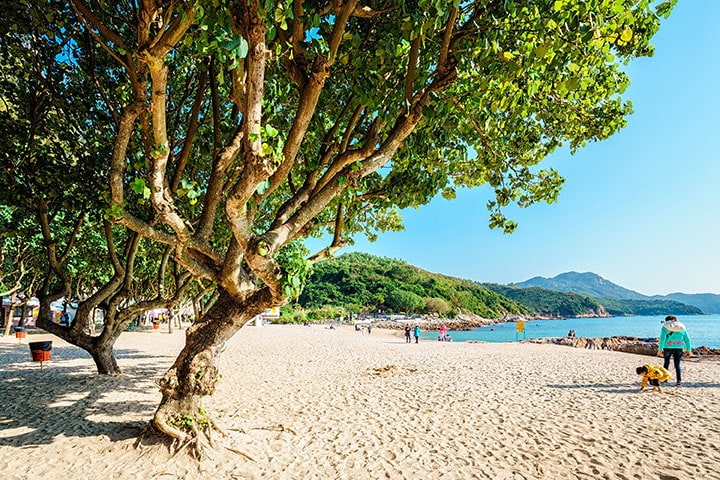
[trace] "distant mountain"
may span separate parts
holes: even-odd
[[[590,272],[583,273],[573,272],[566,272],[558,275],[552,278],[539,277],[534,277],[526,281],[515,284],[515,286],[523,288],[532,287],[539,287],[553,290],[576,293],[592,297],[616,299],[647,300],[651,298],[641,294],[632,290],[627,289],[605,279],[597,274]]]
[[[699,294],[672,293],[664,296],[654,296],[651,298],[670,299],[694,306],[700,309],[704,312],[709,313],[720,314],[720,295],[707,293]]]
[[[534,277],[526,281],[514,285],[521,288],[540,287],[565,292],[571,292],[589,296],[595,299],[607,309],[610,314],[654,315],[667,314],[683,315],[705,313],[720,313],[720,295],[710,294],[691,294],[675,293],[664,296],[659,295],[647,296],[620,286],[592,272],[579,273],[575,272],[567,272],[552,278]]]

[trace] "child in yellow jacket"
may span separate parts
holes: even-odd
[[[661,390],[658,382],[664,382],[671,378],[670,373],[664,368],[659,366],[647,365],[648,364],[636,368],[636,373],[643,377],[641,382],[640,391],[643,391],[649,382],[652,386],[652,390],[660,392]]]

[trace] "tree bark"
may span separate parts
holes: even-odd
[[[270,294],[262,289],[243,302],[231,297],[226,291],[221,291],[219,300],[194,324],[186,330],[186,343],[173,365],[160,382],[160,388],[163,396],[160,405],[153,418],[152,425],[161,432],[173,438],[184,440],[195,435],[198,431],[208,425],[202,405],[203,396],[213,395],[220,377],[215,361],[217,356],[224,348],[226,342],[244,325],[255,316],[271,306],[272,302]],[[187,423],[196,422],[193,427]]]
[[[114,338],[101,340],[99,336],[94,338],[98,341],[93,341],[91,346],[87,350],[91,355],[96,365],[99,374],[112,375],[118,375],[122,373],[113,351],[113,346],[117,336]]]
[[[25,326],[25,325],[28,309],[27,299],[23,304],[21,308],[21,316],[19,320],[18,326],[22,327]]]
[[[92,322],[91,313],[94,309],[84,308],[77,308],[73,324],[65,326],[55,323],[51,318],[50,303],[54,300],[53,296],[45,296],[40,298],[40,309],[36,322],[36,326],[88,352],[93,359],[100,374],[115,375],[122,373],[113,353],[113,345],[126,326],[125,323],[120,323],[114,318],[108,320],[103,328],[103,332],[98,336],[87,334],[87,324]]]
[[[12,322],[14,317],[14,313],[16,294],[11,294],[9,299],[10,303],[7,315],[5,317],[5,327],[3,335],[4,337],[9,336],[10,332],[12,328]]]
[[[4,316],[5,324],[3,333],[3,337],[7,337],[10,333],[10,328],[12,325],[12,313],[13,315],[12,308],[13,310],[12,304],[12,300],[10,301],[10,305],[8,308],[7,314],[3,315]]]

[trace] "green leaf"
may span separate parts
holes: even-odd
[[[243,38],[241,36],[241,42],[235,50],[236,56],[239,58],[244,58],[246,57],[249,50],[249,46],[247,41]]]
[[[265,126],[265,132],[268,136],[272,138],[278,135],[278,130],[273,127],[274,126],[268,124],[268,125]]]
[[[143,194],[146,187],[144,178],[135,178],[130,184],[131,189],[136,193],[139,194]]]
[[[264,194],[267,189],[269,188],[270,184],[269,180],[265,179],[258,185],[256,189],[256,193],[260,195]]]
[[[508,52],[506,51],[501,53],[501,57],[506,61],[508,61],[512,60],[515,56],[512,52]]]
[[[629,28],[626,28],[622,33],[620,37],[621,40],[625,42],[629,42],[632,38],[633,34],[633,30]]]

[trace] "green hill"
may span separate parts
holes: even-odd
[[[519,288],[494,284],[483,284],[425,271],[400,260],[378,257],[362,253],[349,253],[336,258],[317,264],[298,302],[303,309],[318,309],[330,307],[340,307],[348,311],[380,311],[397,313],[401,312],[418,314],[431,313],[451,317],[458,313],[472,313],[487,318],[500,318],[507,314],[523,314],[568,317],[605,314],[603,307],[594,300],[582,295],[560,292],[539,288]]]
[[[677,301],[685,304],[694,306],[707,313],[713,313],[717,314],[720,313],[720,295],[708,293],[696,294],[687,294],[677,292],[679,293],[673,293],[663,296],[653,296],[654,299],[668,299]]]
[[[314,265],[314,270],[297,302],[297,315],[293,317],[293,308],[284,308],[286,321],[297,321],[306,319],[336,317],[348,312],[371,312],[429,314],[452,317],[460,313],[471,313],[487,318],[500,318],[506,315],[535,315],[569,317],[601,315],[687,315],[703,313],[695,307],[670,300],[600,298],[596,295],[587,295],[536,287],[521,288],[514,285],[482,284],[426,271],[400,260],[378,257],[363,253],[349,253]],[[583,280],[593,287],[586,290],[616,294],[624,289],[593,274],[563,274],[559,280]]]
[[[317,264],[298,301],[300,306],[309,310],[331,306],[341,306],[350,311],[374,311],[416,313],[434,313],[445,316],[453,316],[458,313],[471,313],[487,318],[500,318],[507,314],[532,314],[531,309],[517,302],[507,298],[475,282],[450,277],[425,271],[399,260],[378,257],[362,253],[350,253]]]
[[[698,315],[703,313],[699,308],[676,301],[670,300],[639,300],[594,298],[597,302],[604,306],[608,313],[615,316],[630,315]]]
[[[519,288],[517,287],[486,283],[482,285],[493,291],[527,306],[541,315],[548,315],[570,317],[589,315],[605,315],[606,311],[601,304],[594,300],[585,296],[573,293],[555,291],[537,287]]]

